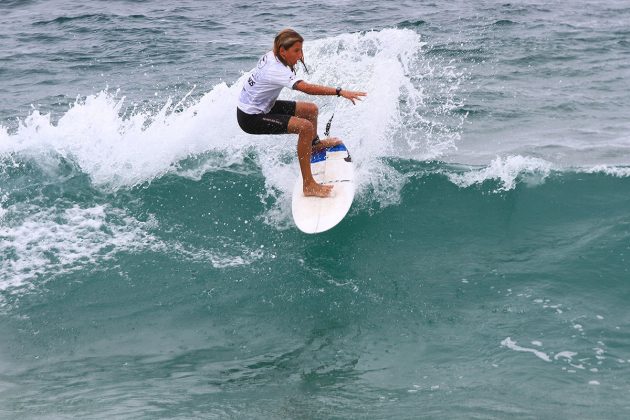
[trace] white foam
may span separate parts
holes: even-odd
[[[7,201],[8,197],[8,193],[6,193],[1,196],[0,197],[0,223],[2,223],[4,217],[7,211],[4,207],[4,203]]]
[[[145,226],[151,222],[140,222],[118,210],[105,205],[82,208],[75,205],[59,212],[54,209],[20,208],[20,212],[29,214],[18,223],[0,224],[0,252],[7,257],[0,260],[0,290],[27,285],[29,280],[39,277],[49,278],[59,273],[70,272],[100,259],[109,259],[114,252],[145,246],[153,241],[153,237],[145,231]],[[8,211],[16,211],[13,205]]]
[[[545,353],[536,349],[531,348],[527,348],[517,345],[517,342],[513,341],[510,337],[508,337],[502,341],[501,340],[501,345],[512,350],[522,352],[526,352],[533,353],[537,357],[547,362],[551,362],[551,358]]]
[[[216,268],[227,268],[250,264],[266,256],[262,250],[252,250],[227,238],[216,238],[215,249],[199,249],[176,242],[165,242],[150,232],[157,227],[157,222],[151,217],[146,221],[141,221],[129,215],[123,210],[106,205],[96,205],[89,207],[74,205],[62,209],[14,204],[8,207],[9,221],[0,221],[0,253],[4,256],[0,261],[0,290],[18,290],[33,288],[37,281],[47,281],[59,275],[68,274],[92,265],[98,266],[121,252],[133,252],[152,251],[179,256],[191,261],[207,262]]]
[[[563,351],[554,355],[554,358],[555,360],[559,360],[561,358],[567,359],[570,363],[571,362],[573,357],[577,355],[577,353],[569,351]]]
[[[198,179],[207,171],[230,167],[243,162],[246,157],[255,156],[265,178],[267,199],[275,205],[262,218],[280,226],[290,220],[290,194],[294,178],[299,175],[295,148],[296,136],[254,136],[243,133],[237,125],[235,114],[236,103],[245,74],[231,84],[221,83],[194,100],[182,99],[177,105],[169,101],[155,109],[128,109],[123,94],[104,91],[78,99],[56,123],[43,111],[35,110],[21,122],[14,133],[0,128],[0,156],[19,155],[40,162],[53,156],[70,161],[88,176],[95,187],[111,191],[147,183],[170,172]],[[335,113],[332,134],[346,141],[356,163],[358,184],[358,203],[378,202],[380,208],[399,202],[401,189],[409,179],[388,165],[384,158],[434,159],[456,147],[464,117],[451,111],[459,105],[456,98],[459,84],[464,77],[457,69],[424,56],[420,35],[408,29],[385,29],[364,33],[356,33],[305,42],[305,53],[311,73],[299,75],[313,83],[367,91],[367,98],[355,106],[343,98],[310,96],[285,90],[281,98],[315,102],[320,108],[319,130],[321,135],[328,117]],[[199,163],[197,167],[180,168],[180,163],[190,157]]]
[[[220,84],[194,104],[185,108],[180,112],[173,112],[178,108],[169,101],[155,115],[148,111],[137,111],[127,116],[121,116],[124,99],[106,91],[77,100],[55,125],[50,120],[50,115],[43,115],[36,110],[20,123],[16,133],[0,144],[0,154],[18,153],[29,156],[47,155],[53,150],[57,155],[73,162],[85,172],[96,186],[111,190],[141,184],[175,170],[177,162],[189,156],[218,148],[222,150],[229,150],[222,139],[232,135],[230,146],[236,148],[245,144],[235,135],[238,131],[233,117],[235,106],[234,95],[225,84]]]
[[[188,246],[178,242],[161,243],[157,246],[162,251],[178,255],[190,261],[203,262],[209,262],[215,268],[228,268],[249,265],[261,259],[267,255],[271,258],[275,258],[274,254],[269,254],[258,249],[252,250],[243,245],[224,238],[216,238],[218,248],[223,248],[223,250],[196,248]]]
[[[593,351],[594,349],[596,355],[596,359],[601,360],[603,360],[607,358],[604,356],[605,352],[605,350],[601,348],[593,348]]]
[[[594,174],[599,173],[612,176],[621,178],[626,177],[630,177],[630,167],[624,166],[597,165],[590,168],[586,168],[583,172]]]
[[[519,179],[529,185],[536,185],[542,183],[552,170],[554,166],[549,162],[538,158],[516,155],[517,156],[498,157],[491,162],[489,166],[478,169],[473,169],[462,174],[454,173],[447,174],[450,181],[461,187],[468,187],[476,184],[480,184],[490,180],[498,180],[500,185],[494,192],[506,191],[514,189]]]

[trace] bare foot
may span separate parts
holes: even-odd
[[[305,196],[323,197],[321,198],[330,197],[333,187],[332,185],[324,185],[314,182],[312,183],[304,184],[303,188],[303,192]]]
[[[331,138],[322,139],[319,143],[314,146],[313,145],[312,151],[314,152],[318,152],[327,148],[333,147],[342,143],[343,142],[339,139],[335,137],[329,137]]]

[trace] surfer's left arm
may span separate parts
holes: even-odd
[[[346,98],[354,104],[356,100],[362,100],[362,97],[366,96],[367,92],[345,90],[345,89],[312,84],[309,83],[302,80],[298,80],[293,87],[296,90],[312,95],[327,95],[331,96],[334,95]]]

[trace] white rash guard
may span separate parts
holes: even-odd
[[[259,61],[256,68],[252,70],[251,74],[244,84],[239,97],[238,109],[248,114],[265,114],[269,112],[280,94],[281,90],[286,87],[292,89],[299,80],[295,74],[289,67],[285,65],[274,55],[273,51],[268,51]]]

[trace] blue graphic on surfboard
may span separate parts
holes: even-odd
[[[351,207],[355,192],[354,164],[344,143],[312,154],[311,167],[314,179],[319,183],[333,185],[332,196],[324,198],[304,196],[303,192],[301,175],[298,176],[294,185],[292,200],[292,213],[296,225],[301,231],[311,234],[323,232],[337,225],[345,216]]]

